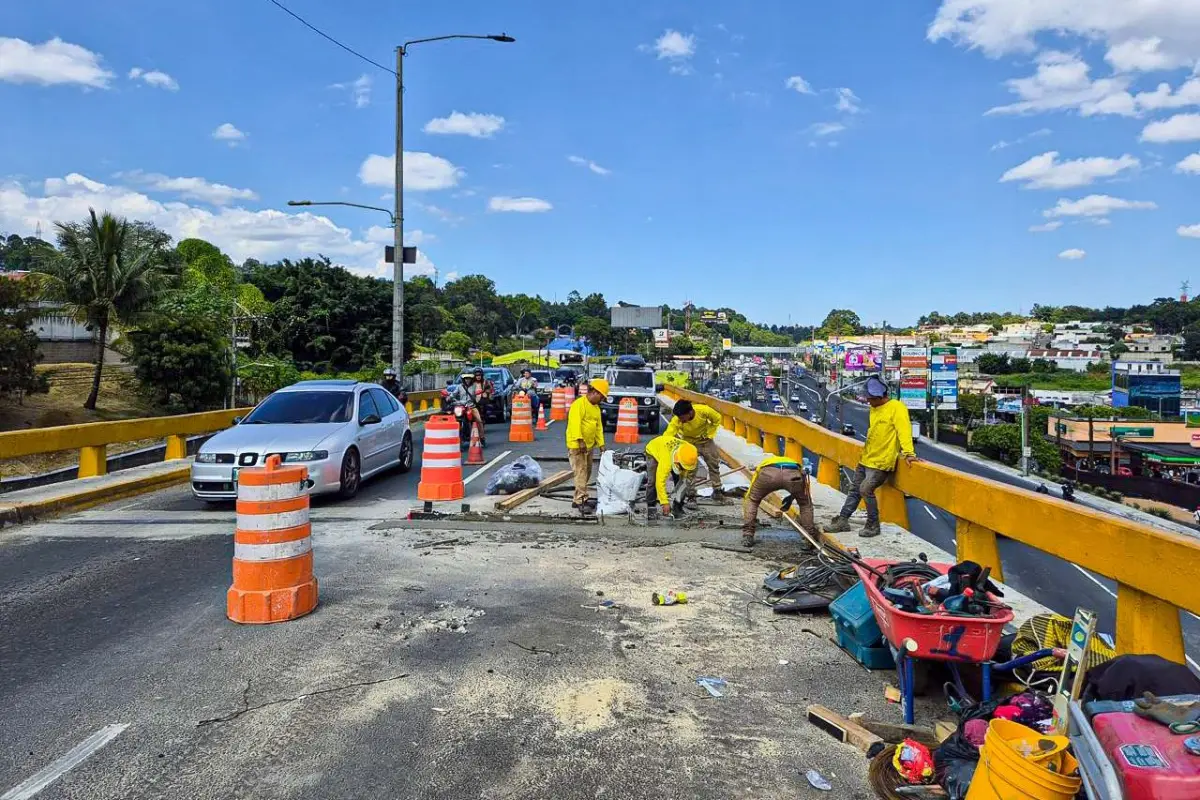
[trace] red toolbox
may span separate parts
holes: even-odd
[[[1175,735],[1165,726],[1132,713],[1132,702],[1118,703],[1097,702],[1085,704],[1085,709],[1098,742],[1114,768],[1127,800],[1195,800],[1200,797],[1200,756],[1189,754],[1184,743],[1191,738],[1200,744],[1196,734]],[[1200,699],[1194,695],[1168,699],[1184,702]]]

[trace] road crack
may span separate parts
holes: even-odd
[[[288,697],[268,701],[251,706],[248,701],[248,696],[251,686],[248,680],[242,698],[242,708],[222,716],[201,720],[197,723],[198,727],[231,721],[238,718],[247,713],[269,707],[288,703],[322,695],[334,693],[360,687],[376,685],[409,677],[409,673],[403,673],[392,676],[373,680],[356,682]]]
[[[554,656],[559,655],[561,651],[545,649],[535,646],[530,647],[508,639],[508,643],[528,652],[536,655],[547,654]]]

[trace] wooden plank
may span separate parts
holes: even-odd
[[[569,469],[557,473],[545,479],[537,486],[523,490],[495,503],[495,510],[500,511],[509,511],[548,490],[564,482],[572,477],[573,471]]]
[[[885,742],[891,744],[898,744],[908,737],[930,747],[935,747],[941,743],[934,729],[923,726],[896,724],[873,720],[859,714],[851,714],[850,719]]]
[[[885,744],[883,739],[845,716],[836,713],[824,706],[817,704],[807,706],[806,711],[809,722],[843,742],[852,744],[866,754],[877,746]]]

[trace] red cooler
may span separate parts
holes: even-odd
[[[1165,726],[1132,713],[1132,703],[1096,702],[1085,705],[1096,738],[1114,768],[1127,800],[1197,800],[1200,796],[1200,755],[1192,755],[1184,746],[1190,738],[1194,747],[1200,745],[1200,737],[1195,734],[1176,735]],[[1170,700],[1185,702],[1200,699],[1195,696],[1181,696]]]

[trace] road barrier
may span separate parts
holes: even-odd
[[[83,478],[104,475],[107,471],[107,445],[147,439],[166,439],[165,460],[183,459],[187,454],[187,437],[222,430],[233,424],[234,418],[249,413],[250,408],[238,409],[139,419],[58,426],[0,433],[0,460],[73,449],[80,451],[78,477]]]
[[[909,528],[904,496],[912,496],[956,516],[957,559],[974,561],[991,568],[993,576],[1003,579],[1002,564],[997,545],[998,535],[1015,540],[1117,582],[1116,643],[1120,653],[1153,653],[1181,664],[1186,660],[1179,610],[1200,614],[1200,539],[1154,528],[1086,507],[922,461],[911,465],[901,462],[892,481],[878,490],[881,520]],[[856,467],[863,444],[800,418],[763,412],[669,385],[662,392],[666,397],[704,403],[722,413],[724,428],[771,453],[802,459],[804,448],[819,456],[818,481],[840,489],[840,467]]]
[[[530,399],[526,396],[519,394],[513,397],[509,437],[509,442],[530,442],[535,441],[533,425],[531,403]]]
[[[440,410],[440,404],[441,390],[430,390],[409,393],[406,408],[410,414],[433,410]]]
[[[426,422],[420,481],[417,492],[418,499],[425,501],[450,501],[464,498],[465,492],[462,470],[459,424],[453,415],[435,415]]]
[[[313,573],[308,475],[307,468],[301,465],[282,466],[279,455],[270,455],[264,467],[243,469],[239,475],[236,525],[232,566],[233,582],[227,593],[227,615],[230,620],[245,624],[264,624],[294,619],[312,612],[318,601],[317,581]]]
[[[637,407],[637,400],[627,397],[621,399],[618,409],[618,414],[614,438],[614,444],[637,444],[639,440],[639,429]]]
[[[551,413],[551,421],[562,421],[566,420],[568,416],[569,406],[572,401],[567,394],[571,391],[569,387],[555,387],[552,394]]]

